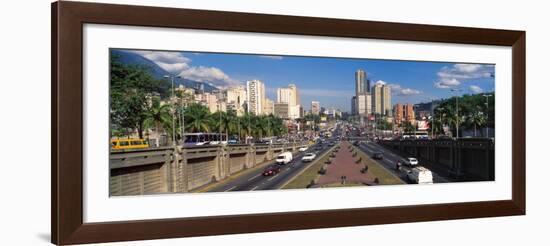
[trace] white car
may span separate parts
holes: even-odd
[[[276,163],[279,164],[286,164],[292,161],[293,157],[291,152],[285,152],[280,154],[279,154],[276,159]]]
[[[299,148],[300,153],[301,152],[303,152],[307,151],[308,147],[303,147]]]
[[[407,178],[414,183],[419,184],[433,184],[433,177],[432,172],[424,167],[415,167],[410,170],[407,174]]]
[[[302,159],[302,162],[310,162],[312,161],[316,158],[316,154],[314,153],[307,153],[302,157],[301,161]]]
[[[410,157],[408,158],[407,159],[407,164],[410,166],[414,166],[418,165],[418,160],[416,158]]]

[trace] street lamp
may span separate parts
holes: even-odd
[[[442,126],[443,126],[442,119],[442,115],[441,111],[445,110],[444,109],[439,107],[435,109],[435,110],[440,113],[438,113],[440,117],[438,118],[440,118],[440,122],[439,122],[441,130],[443,129]]]
[[[181,78],[181,76],[167,75],[162,76],[165,78],[170,78],[171,80],[171,86],[172,90],[171,93],[171,97],[172,111],[171,109],[172,117],[172,142],[174,146],[176,145],[175,126],[175,110],[174,103],[175,95],[174,82],[175,78]]]
[[[490,96],[491,97],[494,95],[490,94],[486,94],[482,95],[486,98],[486,112],[487,116],[486,129],[486,137],[489,138],[489,101],[488,101]]]
[[[221,105],[222,101],[222,91],[220,90],[216,90],[212,92],[218,93],[217,99],[219,119],[219,139],[221,145],[222,139],[222,109]]]
[[[462,91],[462,89],[454,88],[450,90],[452,91],[450,92],[456,92],[456,98],[455,96],[456,102],[456,137],[458,140],[459,134],[459,120],[458,97],[458,92]]]

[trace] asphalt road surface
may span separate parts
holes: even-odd
[[[274,161],[263,165],[257,168],[251,172],[238,177],[236,179],[221,183],[221,184],[210,190],[208,192],[246,191],[259,190],[271,190],[278,189],[289,180],[299,173],[302,170],[306,168],[313,163],[332,147],[328,145],[328,141],[324,144],[318,143],[309,147],[306,152],[300,152],[292,157],[294,157],[292,161],[282,166],[281,170],[278,174],[270,176],[263,176],[262,174],[265,168],[270,165],[275,163]],[[317,154],[316,159],[312,162],[302,163],[301,159],[304,154],[309,152],[313,152]],[[322,150],[314,150],[318,146],[322,146]]]
[[[396,164],[399,159],[403,164],[404,159],[397,154],[387,149],[372,141],[369,141],[360,145],[359,148],[364,151],[367,155],[371,156],[375,153],[383,153],[383,160],[373,160],[379,163],[389,171],[401,178],[404,182],[408,182],[405,171],[400,171],[396,170]],[[436,173],[432,171],[433,181],[435,183],[448,183],[449,181]]]

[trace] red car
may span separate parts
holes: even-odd
[[[275,164],[275,165],[268,166],[263,172],[262,175],[264,176],[268,176],[275,175],[280,172],[281,168],[280,166]]]

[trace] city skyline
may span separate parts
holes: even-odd
[[[347,112],[351,112],[350,98],[356,94],[356,70],[363,70],[370,81],[370,87],[379,84],[387,84],[391,89],[392,100],[390,104],[427,102],[436,99],[452,97],[451,88],[463,88],[462,94],[489,92],[494,91],[494,65],[484,64],[471,64],[440,62],[382,60],[363,59],[285,56],[257,55],[193,52],[127,50],[125,51],[137,54],[153,62],[170,73],[189,79],[206,83],[222,88],[229,88],[239,86],[246,86],[246,81],[259,80],[265,84],[265,96],[272,101],[277,101],[277,88],[285,88],[290,84],[295,84],[299,88],[302,105],[309,105],[305,110],[310,110],[309,102],[318,101],[326,108],[335,108]]]

